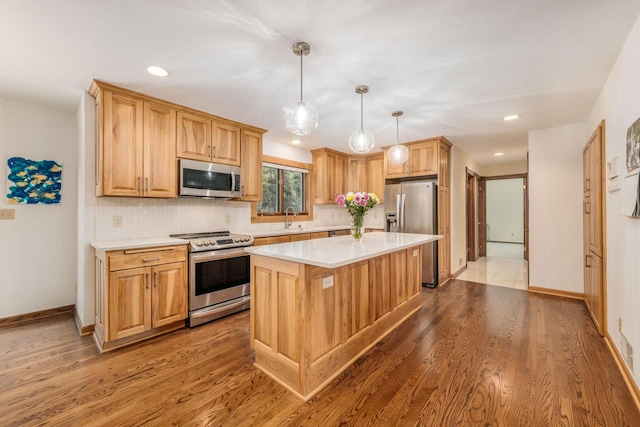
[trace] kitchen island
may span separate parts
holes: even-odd
[[[399,233],[367,233],[359,243],[349,236],[286,243],[246,249],[251,252],[251,346],[255,353],[255,366],[304,400],[308,400],[404,320],[421,307],[422,246],[441,238],[442,236]]]

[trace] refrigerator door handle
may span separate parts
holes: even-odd
[[[402,228],[402,213],[400,209],[400,194],[396,194],[396,205],[397,225],[397,232],[401,232]]]
[[[401,229],[400,227],[400,232],[404,233],[405,231],[404,227],[405,223],[405,194],[401,194],[401,208],[400,223]]]

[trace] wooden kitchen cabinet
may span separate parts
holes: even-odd
[[[242,171],[241,194],[241,200],[248,201],[258,201],[262,200],[262,133],[247,130],[243,130],[241,136],[241,167]]]
[[[366,157],[348,157],[347,178],[347,191],[358,192],[370,192],[368,182]]]
[[[306,240],[324,238],[329,237],[329,233],[326,231],[320,231],[322,232],[299,233],[294,233],[286,232],[287,234],[275,236],[262,237],[258,237],[254,238],[253,246],[260,246],[281,243],[285,243]]]
[[[213,120],[209,116],[184,111],[180,111],[177,116],[178,127],[177,146],[177,156],[181,158],[239,166],[241,162],[241,127]]]
[[[176,111],[167,105],[143,100],[125,93],[101,87],[96,84],[91,88],[96,100],[97,135],[96,142],[96,195],[101,196],[121,196],[169,198],[177,197],[175,150],[175,131]]]
[[[178,129],[177,138],[177,157],[194,160],[205,161],[210,161],[212,151],[211,144],[212,120],[206,116],[180,110],[177,114],[177,125]]]
[[[107,351],[179,328],[184,327],[187,314],[188,289],[187,284],[187,250],[186,245],[109,251],[96,250],[96,320],[94,334],[100,351]]]
[[[313,177],[311,185],[313,186],[314,204],[330,204],[335,203],[336,196],[347,192],[347,165],[348,159],[346,155],[337,151],[326,148],[320,148],[322,149],[312,150]]]
[[[427,176],[438,174],[438,145],[440,138],[433,138],[425,140],[421,140],[403,144],[409,149],[409,157],[407,162],[399,165],[388,162],[388,151],[392,146],[383,147],[384,157],[384,177],[388,179]]]
[[[450,182],[451,180],[450,157],[451,143],[442,137],[438,143],[438,234],[443,235],[443,239],[438,241],[439,279],[440,284],[445,283],[451,276],[451,194]]]
[[[254,238],[254,241],[253,246],[258,246],[274,244],[281,243],[286,243],[290,242],[289,235],[279,235],[281,236],[258,237]]]
[[[384,189],[385,185],[384,170],[384,156],[382,152],[374,155],[367,156],[366,162],[367,164],[367,174],[369,191],[377,195],[380,200],[380,203],[384,203]]]
[[[243,167],[244,187],[242,200],[257,201],[262,197],[261,167],[262,151],[262,136],[266,130],[233,121],[102,82],[93,80],[89,92],[96,100],[96,196],[113,196],[175,198],[178,193],[178,158],[220,163]]]

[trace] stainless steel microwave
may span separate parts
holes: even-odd
[[[241,197],[241,168],[233,166],[192,160],[180,159],[179,167],[180,177],[180,187],[179,196],[184,197],[234,198]]]

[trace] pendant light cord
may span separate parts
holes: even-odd
[[[397,124],[396,128],[397,132],[397,140],[396,145],[399,145],[399,116],[396,116],[396,120]]]
[[[300,102],[304,101],[303,100],[303,58],[304,54],[305,53],[301,52],[300,57],[301,61],[300,72]]]
[[[363,94],[361,91],[360,95],[361,93],[361,131],[365,130],[364,129],[363,124]]]

